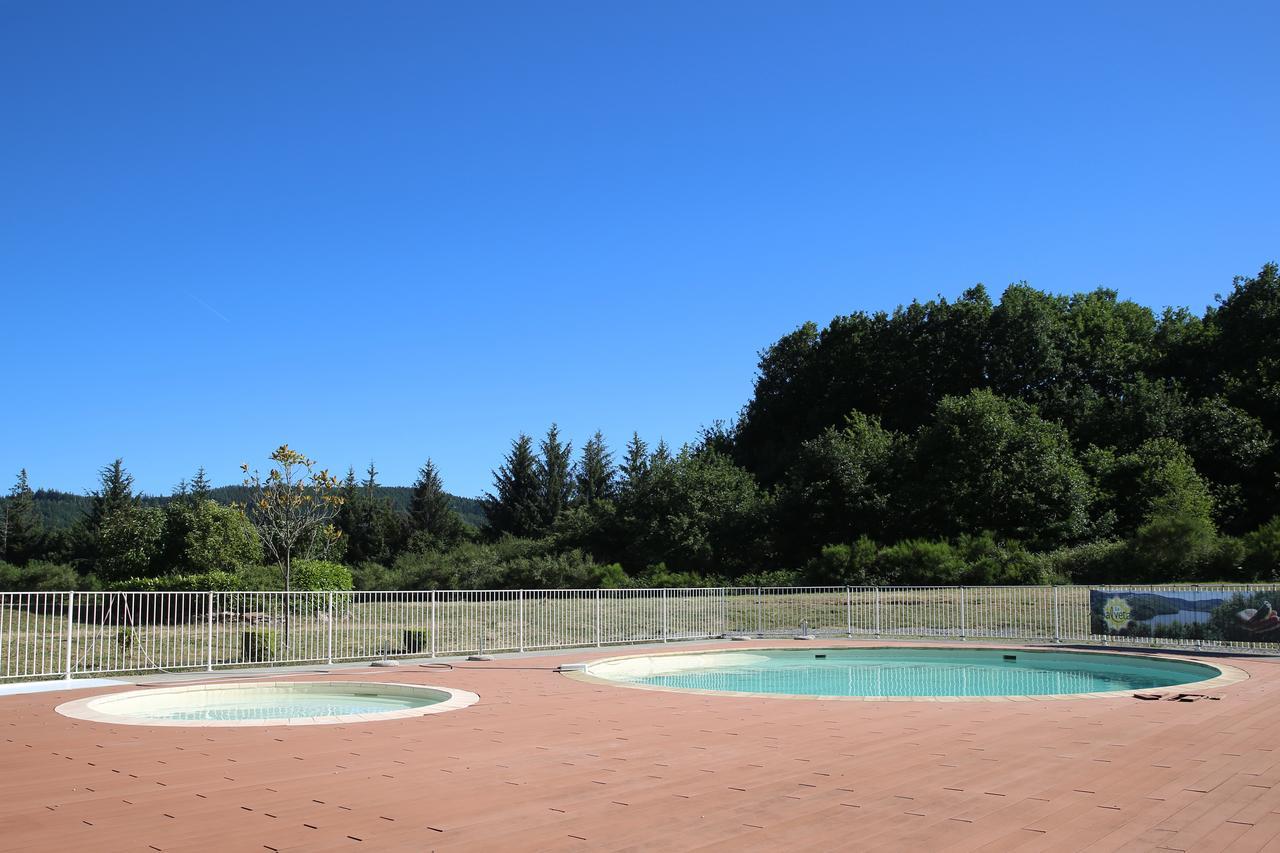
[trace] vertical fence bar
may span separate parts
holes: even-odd
[[[761,590],[758,586],[755,591],[756,601],[756,632],[757,636],[763,636],[762,594]]]
[[[518,593],[518,650],[523,653],[525,650],[525,592],[522,588]]]
[[[845,592],[846,592],[846,635],[849,639],[853,637],[853,608],[852,589],[846,586]]]
[[[213,672],[214,648],[213,640],[215,601],[215,592],[209,591],[206,603],[207,608],[206,629],[206,671]]]
[[[1061,643],[1061,638],[1059,618],[1059,593],[1058,586],[1054,585],[1052,589],[1053,623],[1053,643]]]
[[[430,627],[431,649],[430,653],[432,658],[436,657],[437,653],[437,617],[436,610],[437,594],[435,590],[430,590]]]
[[[881,638],[881,591],[880,587],[874,587],[874,632],[877,640]]]
[[[65,665],[65,678],[69,680],[72,678],[75,602],[75,591],[68,592],[67,617],[66,644]]]
[[[334,662],[334,623],[335,619],[334,596],[334,592],[329,590],[327,603],[328,611],[327,634],[327,661],[331,666]]]
[[[602,607],[601,603],[602,591],[599,589],[595,589],[595,643],[597,647],[602,647],[602,624],[601,620],[602,614]]]
[[[960,637],[963,641],[967,638],[966,588],[962,586],[959,589],[959,629]]]
[[[662,643],[668,642],[669,626],[669,619],[668,590],[663,587],[661,600],[662,606]]]

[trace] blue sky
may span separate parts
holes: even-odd
[[[997,293],[1013,280],[1060,292],[1108,286],[1146,304],[1202,306],[1280,253],[1276,32],[1280,10],[1274,3],[924,4],[701,2],[640,3],[2,2],[0,9],[0,343],[5,379],[0,427],[0,485],[26,466],[36,486],[87,490],[101,464],[122,455],[143,490],[161,493],[202,464],[220,484],[285,440],[338,470],[375,461],[385,482],[407,484],[427,455],[435,458],[451,491],[478,495],[517,432],[541,433],[554,419],[578,445],[598,427],[619,448],[632,430],[679,445],[716,418],[732,418],[749,396],[758,351],[802,322],[987,285]]]

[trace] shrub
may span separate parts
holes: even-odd
[[[875,585],[879,580],[875,573],[875,561],[879,550],[877,545],[864,535],[851,545],[837,544],[823,547],[819,556],[809,560],[804,573],[806,582],[815,585],[828,585],[837,584],[854,586]]]
[[[626,573],[622,566],[617,563],[593,566],[589,585],[596,588],[609,589],[627,588],[634,585],[633,580]]]
[[[239,574],[223,571],[212,571],[201,573],[167,575],[158,577],[130,578],[108,584],[107,589],[113,591],[167,592],[233,591],[241,588]]]
[[[1242,565],[1249,578],[1267,581],[1280,579],[1280,514],[1244,537],[1243,542],[1243,556]]]
[[[1111,540],[1103,540],[1058,549],[1038,555],[1035,559],[1039,564],[1041,577],[1067,583],[1109,583],[1125,577],[1128,552],[1127,543]]]
[[[430,632],[424,629],[405,629],[403,632],[403,638],[404,652],[410,654],[418,654],[430,648]]]
[[[968,567],[949,542],[914,539],[900,542],[882,549],[877,556],[875,566],[877,575],[887,584],[918,585],[952,585],[960,583]]]
[[[278,647],[278,640],[276,631],[269,629],[244,629],[242,636],[242,662],[264,662],[274,660]]]
[[[81,589],[92,589],[95,585],[80,577],[74,569],[68,565],[32,560],[22,567],[0,561],[0,590],[19,591],[65,591]]]
[[[735,579],[734,585],[748,587],[793,587],[802,585],[803,581],[801,572],[794,570],[772,570],[745,574]]]
[[[303,591],[327,591],[331,590],[344,591],[353,589],[353,578],[350,568],[339,563],[320,560],[300,560],[291,565],[291,585],[294,590]]]
[[[401,588],[397,583],[397,574],[382,564],[370,561],[364,561],[351,569],[355,590],[375,590],[379,591],[394,590]]]
[[[1012,585],[1035,584],[1043,582],[1038,562],[1021,544],[1013,540],[997,541],[992,533],[985,531],[978,535],[963,535],[956,541],[956,550],[967,565],[964,580],[968,584],[987,585]]]

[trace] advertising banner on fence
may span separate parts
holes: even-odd
[[[1222,589],[1182,590],[1094,590],[1090,591],[1091,631],[1096,635],[1166,638],[1180,640],[1206,640],[1240,642],[1280,642],[1280,614],[1272,605],[1280,603],[1280,589],[1255,591]]]

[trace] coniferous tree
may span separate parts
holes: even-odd
[[[570,442],[560,442],[557,424],[552,423],[540,447],[541,453],[537,468],[539,485],[541,522],[543,528],[550,528],[564,509],[569,505],[573,488],[572,465],[572,447]]]
[[[343,532],[346,546],[345,559],[350,563],[376,562],[385,564],[390,562],[402,538],[402,523],[389,501],[378,497],[377,469],[371,462],[366,470],[366,476],[357,489],[354,479],[354,473],[350,470],[342,486],[343,505],[339,513],[339,529]],[[349,494],[351,498],[349,505],[345,500]]]
[[[624,459],[621,468],[624,489],[634,490],[647,475],[649,467],[649,456],[647,444],[641,438],[637,432],[633,432],[632,439],[628,442]]]
[[[449,547],[465,537],[465,526],[457,512],[452,508],[449,495],[444,490],[442,480],[432,460],[428,459],[419,472],[418,478],[414,483],[409,508],[410,550],[418,551],[437,546]]]
[[[612,498],[615,490],[615,468],[612,455],[605,444],[603,434],[598,430],[591,439],[584,444],[581,458],[577,466],[576,475],[576,496],[579,503],[590,506],[598,501]]]
[[[193,499],[198,502],[202,502],[209,499],[212,488],[206,474],[205,468],[200,466],[190,484],[190,493]]]
[[[33,493],[29,486],[27,472],[23,468],[4,503],[0,525],[0,560],[23,566],[38,554],[43,538],[43,525],[35,507]]]
[[[91,505],[89,515],[89,524],[91,531],[99,528],[106,518],[117,512],[135,508],[140,504],[140,500],[133,492],[134,477],[123,467],[123,459],[117,458],[110,464],[100,469],[100,488],[91,494]]]
[[[540,531],[541,517],[540,484],[538,474],[538,461],[534,452],[532,438],[522,433],[512,444],[512,448],[499,470],[493,471],[496,493],[487,493],[482,500],[483,507],[490,530],[498,534],[508,533],[517,536],[534,536]]]

